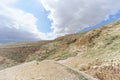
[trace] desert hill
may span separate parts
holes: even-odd
[[[25,62],[29,62],[35,60],[39,61],[48,60],[53,60],[59,63],[73,68],[79,71],[81,71],[92,76],[101,80],[120,80],[120,56],[120,22],[119,20],[114,22],[100,27],[92,30],[81,33],[73,34],[68,35],[60,37],[54,40],[46,41],[31,42],[15,43],[0,45],[0,69],[4,69],[8,67],[14,66]]]

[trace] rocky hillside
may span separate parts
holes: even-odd
[[[18,43],[14,43],[2,45],[0,47],[0,69],[1,69],[11,66],[18,64],[19,64],[26,61],[26,59],[29,55],[33,54],[40,49],[41,46],[46,44],[50,41],[42,41],[40,42],[30,42]]]
[[[63,60],[59,61],[63,64],[65,64],[84,72],[101,80],[120,80],[120,62],[120,21],[115,21],[117,22],[112,23],[96,29],[86,32],[80,39],[75,42],[77,44],[75,45],[78,49],[78,46],[80,51],[81,49],[81,51],[77,56],[69,58],[65,60]]]
[[[120,80],[120,56],[120,21],[117,21],[110,24],[97,28],[93,30],[82,33],[66,35],[67,36],[60,37],[54,40],[48,41],[30,42],[18,43],[14,43],[2,45],[0,47],[0,69],[2,69],[15,65],[35,60],[39,61],[48,60],[52,60],[56,61],[61,64],[71,67],[79,71],[82,71],[92,76],[101,80]]]

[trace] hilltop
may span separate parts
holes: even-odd
[[[73,34],[68,35],[60,37],[54,40],[44,41],[32,42],[14,43],[2,45],[0,45],[0,69],[4,69],[8,67],[14,66],[25,62],[29,62],[28,63],[34,60],[40,61],[47,60],[53,60],[59,63],[73,68],[79,71],[81,71],[92,76],[101,80],[119,80],[120,78],[119,74],[120,70],[120,22],[119,20],[114,22],[100,27],[92,30],[81,33]]]

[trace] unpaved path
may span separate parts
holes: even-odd
[[[40,62],[35,61],[26,63],[10,68],[8,68],[4,70],[0,71],[0,80],[94,80],[92,79],[87,79],[87,78],[83,76],[84,75],[80,73],[75,70],[74,70],[69,67],[63,65],[54,61],[44,61]]]

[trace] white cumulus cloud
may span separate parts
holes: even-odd
[[[86,27],[94,25],[105,19],[110,15],[116,13],[119,9],[120,11],[120,0],[40,0],[40,1],[43,5],[46,10],[50,12],[49,16],[48,17],[49,19],[53,21],[52,24],[51,28],[53,29],[53,33],[56,34],[63,34],[74,33]]]

